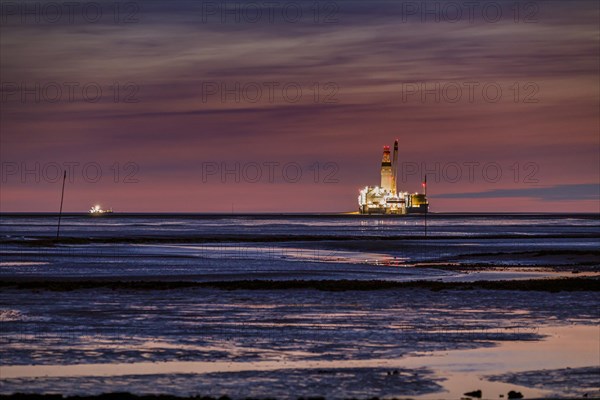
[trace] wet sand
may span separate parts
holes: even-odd
[[[389,219],[346,216],[122,216],[94,219],[74,215],[66,217],[64,238],[53,240],[54,217],[10,217],[2,227],[0,273],[0,395],[18,392],[90,395],[119,391],[137,394],[158,393],[173,396],[219,396],[295,399],[299,397],[460,399],[469,391],[483,390],[483,398],[496,399],[514,389],[528,398],[583,396],[599,397],[598,366],[600,263],[598,216],[555,216],[431,215],[430,237],[422,235],[421,218]]]
[[[278,282],[282,287],[275,289],[266,281],[233,282],[233,289],[201,283],[185,287],[144,287],[148,281],[122,286],[84,286],[57,289],[6,286],[0,295],[3,325],[0,393],[9,394],[27,388],[28,393],[97,394],[124,390],[137,394],[158,393],[182,396],[197,395],[293,399],[303,396],[324,396],[332,399],[382,397],[459,398],[464,392],[481,389],[491,398],[515,389],[529,397],[568,396],[568,388],[578,384],[574,377],[556,387],[539,386],[539,379],[514,379],[536,369],[591,368],[596,360],[598,310],[585,305],[597,301],[597,280],[576,279],[571,282],[573,291],[544,290],[545,281],[493,282],[494,290],[481,288],[489,283],[468,284],[423,282],[424,288],[408,282],[345,282],[349,286],[339,290],[331,290],[338,282]],[[585,394],[596,390],[588,375],[575,375],[585,380]],[[524,285],[522,290],[505,290],[497,285]],[[569,287],[562,279],[554,285]]]

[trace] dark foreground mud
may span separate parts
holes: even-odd
[[[596,398],[600,398],[600,366],[590,366],[592,367],[552,369],[547,369],[488,376],[488,380],[515,384],[523,386],[553,390],[570,393],[571,397]]]
[[[456,282],[426,281],[408,281],[404,282],[371,280],[367,281],[353,280],[287,280],[283,281],[263,280],[246,280],[203,282],[191,281],[169,281],[147,280],[132,281],[108,279],[44,279],[23,279],[0,280],[0,287],[7,288],[38,290],[64,291],[105,288],[117,290],[168,290],[188,288],[212,288],[224,290],[270,290],[313,289],[324,291],[365,291],[399,289],[428,289],[433,291],[450,290],[472,290],[476,289],[495,290],[539,291],[545,292],[600,291],[600,279],[594,278],[571,278],[492,281]]]

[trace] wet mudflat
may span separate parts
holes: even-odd
[[[73,395],[91,395],[112,392],[243,398],[249,397],[294,399],[299,397],[460,399],[467,392],[481,390],[483,398],[497,399],[512,390],[527,397],[599,397],[598,367],[600,272],[600,219],[594,215],[431,215],[428,237],[422,236],[422,218],[368,218],[339,216],[214,216],[117,215],[98,219],[76,214],[65,218],[64,238],[53,240],[54,216],[4,216],[0,225],[0,395],[19,392]]]
[[[3,321],[1,393],[10,394],[25,388],[34,393],[90,394],[124,390],[139,394],[160,393],[187,396],[192,394],[291,398],[322,395],[332,398],[379,396],[384,397],[446,394],[454,396],[457,390],[473,391],[469,384],[495,390],[498,381],[505,381],[531,395],[562,394],[570,386],[543,388],[536,380],[516,381],[511,378],[480,379],[485,375],[554,367],[594,367],[594,360],[590,360],[590,329],[594,340],[599,316],[596,309],[586,306],[598,300],[598,292],[588,291],[551,293],[535,291],[394,289],[334,292],[310,289],[262,290],[223,290],[211,288],[191,288],[175,290],[83,289],[60,291],[13,289],[7,288],[0,295]],[[536,346],[556,339],[549,328],[566,326],[584,329],[559,346],[568,346],[568,360],[562,351],[546,352],[551,358],[534,358]],[[522,346],[517,353],[502,346],[516,343]],[[481,359],[485,354],[494,356],[482,364]],[[455,387],[457,380],[465,385],[461,390]]]

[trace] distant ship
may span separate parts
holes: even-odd
[[[90,214],[95,216],[100,215],[113,213],[113,209],[103,210],[100,205],[95,205],[90,208],[89,213]]]
[[[384,146],[381,167],[381,182],[380,186],[368,186],[360,190],[358,198],[359,214],[398,214],[427,213],[429,205],[426,195],[426,176],[423,185],[423,193],[413,193],[397,191],[398,146],[398,139],[394,144],[393,159],[390,158],[390,150],[389,146]]]

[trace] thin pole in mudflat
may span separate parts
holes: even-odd
[[[425,238],[427,238],[427,217],[428,209],[426,209],[424,215],[424,220],[425,234]],[[423,192],[426,197],[427,193],[427,176],[425,173],[424,177],[423,186]]]
[[[61,198],[58,221],[56,238],[58,239],[59,237],[60,232],[60,228],[62,212],[64,196],[64,192],[66,177],[67,171],[66,173],[66,169],[64,172],[63,179],[62,187]]]

